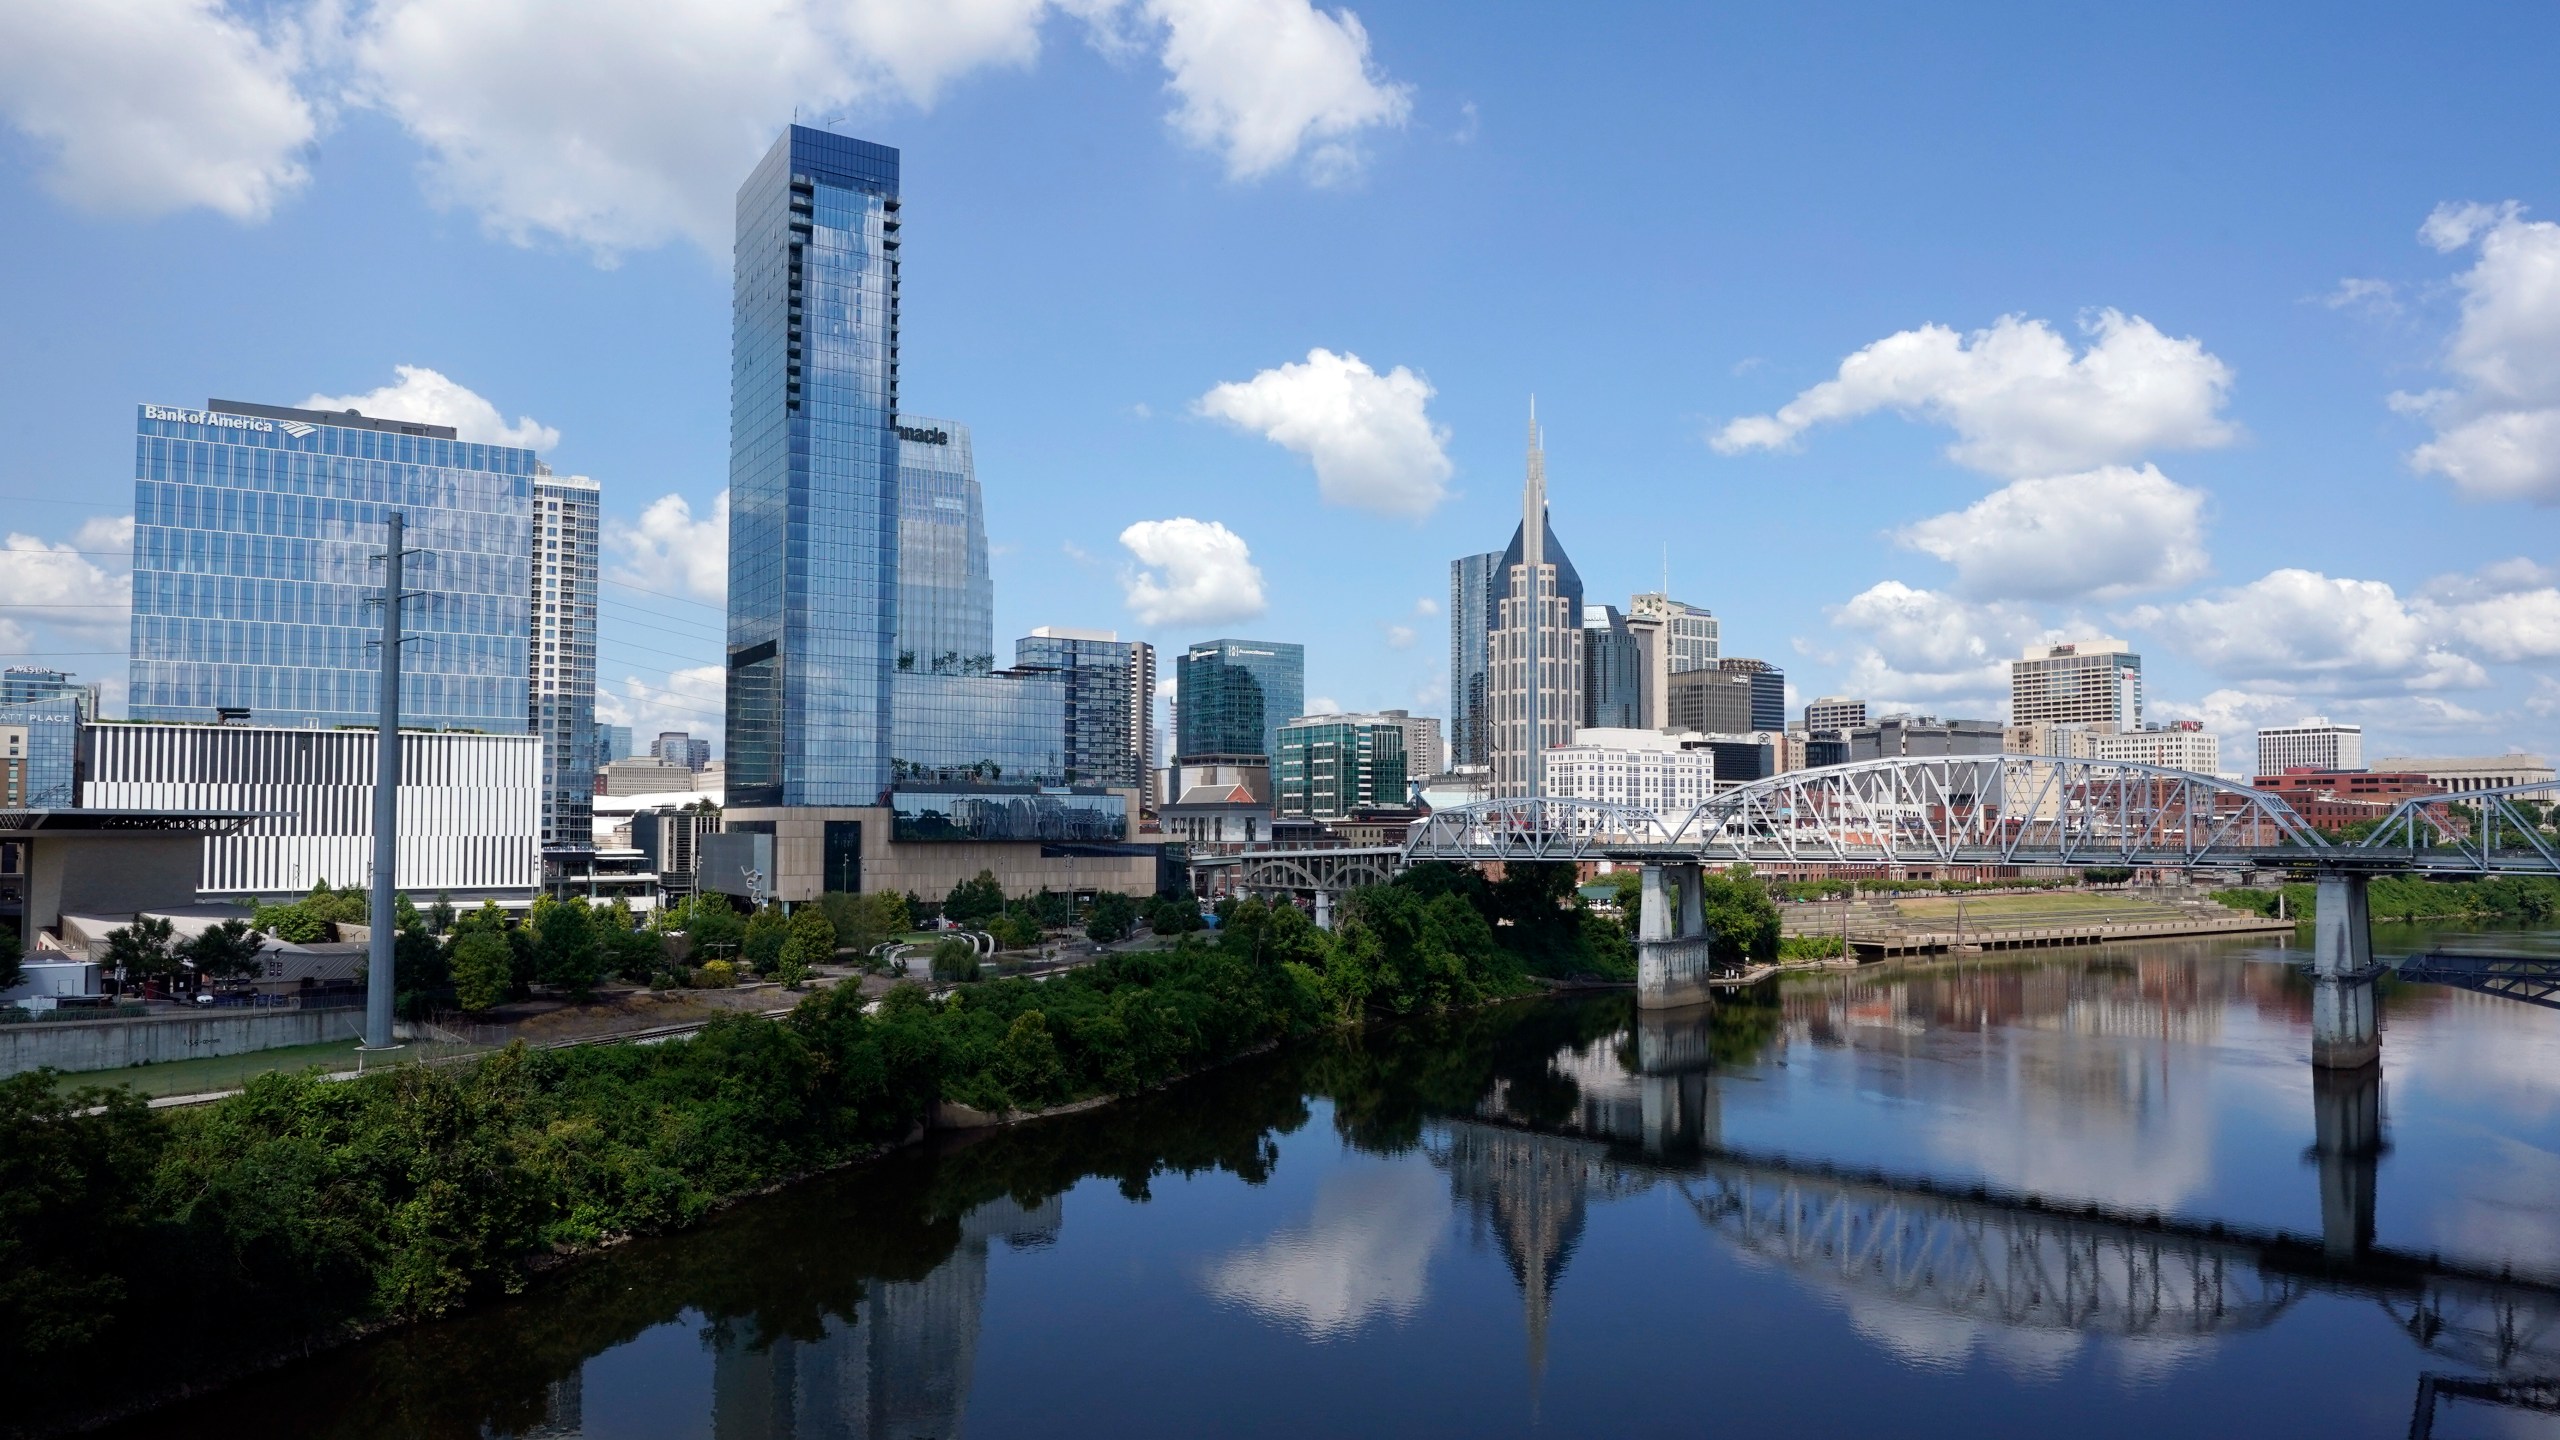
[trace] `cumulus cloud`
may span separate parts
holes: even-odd
[[[1316,348],[1304,360],[1261,371],[1249,381],[1222,383],[1195,402],[1198,413],[1224,420],[1307,457],[1315,468],[1321,497],[1330,503],[1393,516],[1426,517],[1447,495],[1445,483],[1453,468],[1445,452],[1450,433],[1430,421],[1426,404],[1436,392],[1424,378],[1402,365],[1382,376],[1355,355]]]
[[[2477,246],[2478,260],[2455,281],[2462,295],[2460,319],[2444,353],[2443,366],[2459,383],[2452,388],[2392,396],[2393,408],[2431,423],[2435,436],[2409,453],[2407,462],[2420,473],[2441,475],[2467,498],[2560,504],[2560,224],[2525,220],[2520,205],[2439,205],[2419,231],[2423,241],[2444,254]]]
[[[605,547],[621,557],[612,574],[630,583],[715,602],[725,599],[728,559],[729,492],[724,488],[716,497],[707,515],[697,520],[687,498],[670,493],[649,504],[636,524],[612,519],[605,521],[602,537]]]
[[[423,366],[397,365],[395,383],[365,393],[331,397],[315,393],[302,402],[304,408],[320,410],[356,409],[367,416],[453,426],[462,440],[546,450],[559,444],[559,431],[521,415],[510,425],[493,403],[437,371]]]
[[[2413,605],[2385,582],[2330,577],[2315,571],[2280,568],[2246,585],[2161,608],[2147,607],[2134,613],[2133,622],[2160,633],[2180,651],[2212,673],[2241,682],[2244,689],[2352,694],[2479,687],[2488,682],[2480,664],[2446,645],[2442,620],[2424,603]]]
[[[2378,316],[2396,315],[2401,309],[2397,287],[2389,281],[2377,278],[2347,277],[2341,279],[2333,290],[2319,298],[2320,303],[2333,310],[2355,310]]]
[[[321,128],[321,110],[296,87],[303,46],[290,26],[262,29],[217,0],[28,0],[0,6],[0,114],[50,160],[42,180],[63,201],[92,214],[145,217],[201,206],[242,221],[260,221],[308,178],[302,158]]]
[[[1411,626],[1399,623],[1393,623],[1385,627],[1385,639],[1389,648],[1399,650],[1409,649],[1416,643],[1418,636],[1416,630]]]
[[[2497,663],[2539,662],[2560,659],[2560,573],[2521,557],[2488,566],[2472,574],[2441,577],[2423,590],[2419,610],[2441,636]]]
[[[2025,646],[2051,634],[2023,609],[2000,603],[1980,604],[1887,579],[1826,612],[1834,626],[1860,637],[1846,663],[1850,693],[1874,696],[1883,708],[1957,700],[2006,713],[1992,698],[2006,693],[2008,661]]]
[[[685,731],[710,740],[719,753],[725,729],[726,671],[717,663],[678,669],[666,675],[645,680],[636,675],[627,675],[619,686],[600,676],[595,703],[595,716],[599,723],[631,727],[636,744],[644,747],[647,740],[667,731]]]
[[[1954,565],[1959,590],[1970,595],[2020,599],[2107,598],[2183,585],[2201,577],[2209,567],[2202,536],[2203,492],[2176,484],[2150,465],[2137,468],[2110,466],[2078,474],[2019,480],[1957,512],[1922,520],[1895,533],[1898,543]]]
[[[1220,523],[1180,517],[1132,524],[1118,538],[1137,563],[1121,572],[1126,605],[1141,623],[1151,626],[1219,623],[1258,617],[1266,608],[1262,573],[1252,562],[1245,540]]]
[[[2082,325],[2091,342],[2076,356],[2069,340],[2042,321],[2011,315],[1967,336],[1937,324],[1888,336],[1845,358],[1834,378],[1806,390],[1774,414],[1736,418],[1713,435],[1710,442],[1723,454],[1784,447],[1815,425],[1845,421],[1887,409],[1948,426],[1960,437],[1947,454],[1969,468],[2007,477],[2048,475],[2134,460],[2158,450],[2210,448],[2232,442],[2238,431],[2220,416],[2233,378],[2228,367],[2193,338],[2171,339],[2145,320],[2107,308]]]
[[[67,646],[126,645],[130,626],[129,557],[132,545],[133,519],[98,517],[83,524],[69,542],[50,542],[36,535],[12,532],[0,539],[0,625],[8,625],[7,648],[23,654],[51,647],[38,639],[49,635]]]
[[[1370,1165],[1334,1172],[1321,1182],[1313,1210],[1305,1221],[1279,1229],[1261,1243],[1239,1249],[1208,1265],[1201,1281],[1208,1294],[1321,1341],[1348,1337],[1373,1321],[1399,1321],[1418,1312],[1426,1298],[1431,1261],[1448,1236],[1448,1199],[1438,1176],[1426,1167],[1406,1165]]]
[[[1402,126],[1410,113],[1410,87],[1387,81],[1372,62],[1368,36],[1357,16],[1347,9],[1326,14],[1305,0],[1147,0],[1146,12],[1167,27],[1162,57],[1177,104],[1168,121],[1188,143],[1223,155],[1230,178],[1248,180],[1265,176],[1303,158],[1304,172],[1319,185],[1357,174],[1365,161],[1357,137],[1376,128]]]

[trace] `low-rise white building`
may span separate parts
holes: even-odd
[[[372,814],[377,736],[374,730],[138,722],[97,724],[83,728],[81,802],[83,809],[243,811],[258,816],[235,832],[206,836],[199,892],[210,897],[294,897],[319,884],[367,886],[372,868]],[[540,884],[541,740],[534,735],[412,730],[401,733],[399,888],[419,899],[444,893],[458,902],[527,900]]]
[[[2282,775],[2286,770],[2299,767],[2320,770],[2364,770],[2361,726],[2335,723],[2314,715],[2295,725],[2261,727],[2256,734],[2257,775]]]
[[[2140,763],[2212,776],[2219,773],[2220,753],[2218,737],[2204,730],[2199,722],[2187,721],[2121,732],[2094,732],[2090,737],[2092,759]]]
[[[1651,730],[1594,727],[1577,731],[1573,743],[1549,749],[1545,764],[1545,792],[1553,797],[1641,807],[1662,814],[1678,814],[1708,801],[1715,791],[1716,770],[1712,751],[1683,747],[1682,738]]]
[[[2494,756],[2470,757],[2389,757],[2375,761],[2371,768],[2378,773],[2415,773],[2453,792],[2501,788],[2553,781],[2556,772],[2548,759],[2539,755],[2512,753]]]

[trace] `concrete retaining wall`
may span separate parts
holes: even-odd
[[[0,1075],[11,1075],[47,1066],[70,1073],[115,1069],[141,1064],[226,1056],[334,1040],[356,1044],[363,1012],[349,1008],[177,1015],[162,1017],[33,1022],[0,1026]]]

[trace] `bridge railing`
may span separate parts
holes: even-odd
[[[2406,860],[2429,869],[2472,869],[2484,874],[2500,872],[2560,873],[2560,845],[2545,827],[2554,805],[2560,805],[2560,780],[2404,799],[2353,850],[2360,855]]]

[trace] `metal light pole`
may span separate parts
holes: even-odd
[[[397,792],[401,775],[399,723],[404,516],[396,511],[387,517],[387,548],[383,558],[384,582],[377,750],[373,813],[373,866],[370,913],[371,932],[364,1042],[365,1050],[394,1049],[393,1016],[395,985],[397,842]]]

